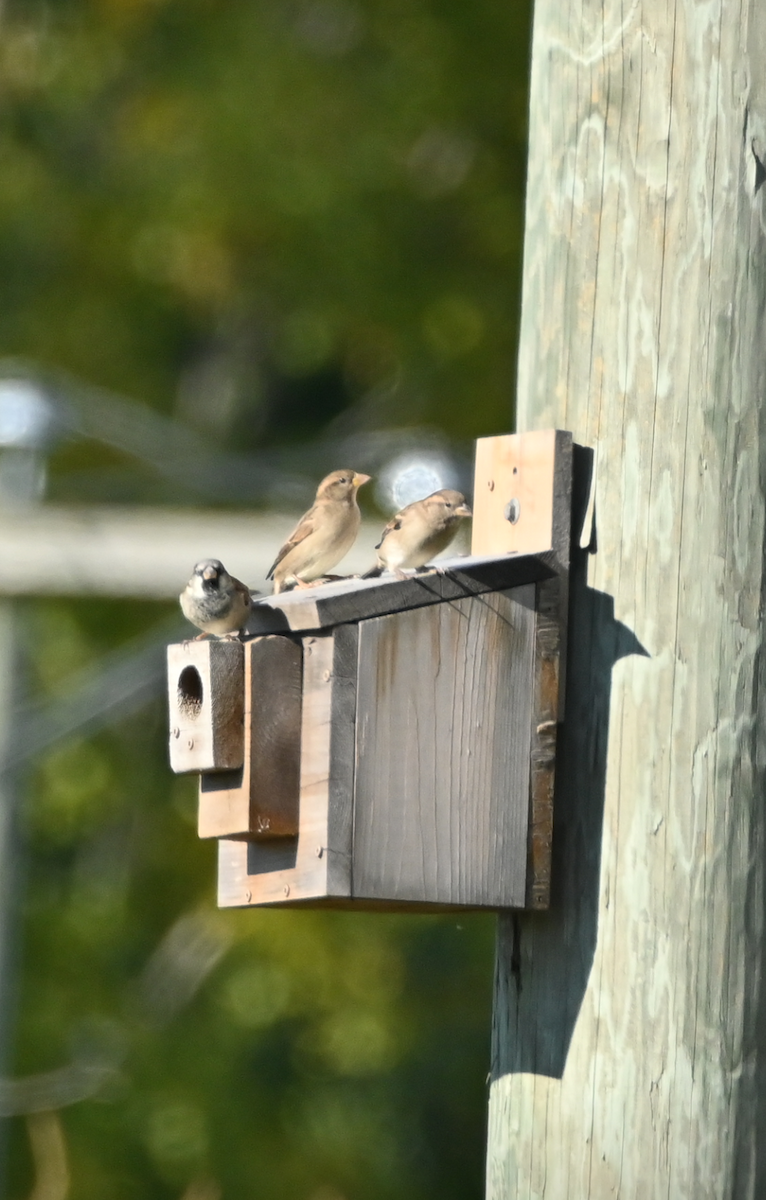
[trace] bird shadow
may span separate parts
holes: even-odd
[[[551,907],[544,913],[507,913],[499,917],[491,1078],[519,1072],[561,1077],[593,962],[598,934],[599,890],[612,668],[622,657],[649,654],[628,627],[615,618],[613,597],[587,586],[587,559],[596,547],[595,518],[588,547],[579,546],[579,531],[588,506],[593,466],[592,452],[576,446],[573,499],[573,545],[571,564],[565,719],[559,730],[551,874]]]

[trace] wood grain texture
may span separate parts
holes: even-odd
[[[568,431],[551,429],[483,438],[476,441],[472,535],[472,555],[493,556],[551,552],[546,555],[557,575],[557,587],[537,596],[557,596],[556,622],[555,643],[557,694],[556,720],[564,719],[568,609],[568,586],[572,516],[573,438]],[[516,520],[512,522],[506,517],[509,503],[515,505]],[[547,756],[555,758],[555,730]],[[538,679],[536,705],[543,700]],[[544,703],[548,709],[549,687]],[[552,660],[548,649],[549,674]],[[552,769],[549,782],[553,783]]]
[[[567,567],[569,559],[569,528],[572,442],[571,433],[551,429],[477,439],[476,447],[472,537],[472,555],[499,555],[503,553],[532,553],[553,549]],[[512,523],[505,514],[508,503],[516,504],[515,519]]]
[[[303,639],[303,689],[300,790],[298,836],[274,841],[245,842],[226,839],[219,841],[218,904],[224,907],[304,901],[350,895],[350,852],[351,848],[350,797],[353,787],[353,759],[348,750],[348,739],[353,740],[353,716],[355,708],[352,667],[356,646],[356,630],[345,630]],[[350,730],[341,726],[350,721]]]
[[[760,0],[626,4],[608,0],[536,0],[519,394],[519,428],[567,427],[579,443],[597,448],[597,554],[579,553],[573,565],[567,710],[557,788],[551,911],[500,919],[488,1163],[490,1200],[752,1200],[766,1196],[766,963],[766,841],[763,617],[766,516],[766,189],[757,164],[766,161],[766,8]]]
[[[538,584],[535,589],[535,615],[530,744],[528,860],[525,906],[532,909],[546,909],[550,901],[556,759],[558,733],[561,666],[562,629],[560,618],[563,591],[568,592],[566,575]]]
[[[200,779],[198,832],[201,838],[237,837],[247,839],[277,839],[294,836],[298,829],[302,695],[302,653],[300,644],[284,636],[267,636],[244,643],[244,733],[243,764],[239,770],[203,772]]]
[[[521,589],[395,614],[362,623],[360,630],[352,889],[355,898],[496,907],[524,905],[526,887],[532,675],[535,622],[533,584]]]
[[[342,624],[484,593],[518,586],[552,576],[560,567],[555,551],[510,555],[503,549],[490,555],[439,559],[439,571],[423,573],[400,581],[394,576],[365,580],[355,578],[304,590],[294,590],[257,601],[247,627],[252,634],[285,631],[304,632],[330,628]]]
[[[167,649],[169,723],[169,753],[171,769],[177,774],[242,768],[244,760],[244,646],[239,642],[210,640],[170,644]]]
[[[249,721],[250,829],[255,837],[279,837],[294,836],[298,830],[302,712],[302,647],[298,642],[280,635],[256,639],[249,647],[248,697]]]

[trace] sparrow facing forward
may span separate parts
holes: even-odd
[[[229,575],[220,561],[211,559],[198,562],[191,578],[179,598],[182,611],[189,621],[203,631],[197,639],[212,633],[219,637],[241,631],[246,625],[251,609],[251,592],[241,581]]]
[[[369,480],[369,476],[348,469],[333,471],[320,483],[313,506],[302,518],[279,552],[267,576],[274,578],[274,593],[278,594],[291,584],[306,585],[323,577],[344,557],[355,541],[361,523],[361,514],[356,501],[357,489]]]
[[[377,565],[368,572],[365,577],[374,577],[387,568],[401,577],[404,569],[418,569],[446,548],[454,538],[461,519],[471,517],[471,510],[460,492],[450,489],[442,489],[405,507],[391,518],[384,530],[380,541],[376,547],[378,554]]]

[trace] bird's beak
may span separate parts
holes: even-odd
[[[468,518],[472,517],[472,512],[469,506],[465,502],[455,509],[455,515]]]
[[[363,474],[355,474],[352,481],[353,485],[357,489],[369,481],[371,477],[367,475]]]
[[[213,580],[217,578],[217,572],[215,568],[211,566],[207,566],[204,570],[202,574],[202,578],[207,581]]]

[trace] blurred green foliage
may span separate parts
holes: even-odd
[[[0,49],[0,342],[5,352],[26,355],[160,406],[176,405],[184,418],[250,445],[273,436],[304,438],[349,406],[361,426],[423,421],[468,438],[508,427],[516,333],[525,151],[528,5],[479,0],[215,0],[7,0]]]
[[[0,19],[0,350],[134,397],[195,427],[221,448],[256,449],[342,432],[421,425],[460,439],[509,428],[520,273],[529,5],[473,0],[6,0]],[[60,1111],[74,1200],[262,1200],[469,1200],[482,1194],[493,923],[491,918],[214,911],[214,849],[195,838],[193,781],[171,778],[166,766],[164,707],[158,702],[100,732],[59,743],[33,766],[23,818],[27,857],[15,1077],[84,1062],[104,1069],[103,1086]],[[29,686],[34,697],[65,703],[72,674],[169,615],[166,606],[85,600],[29,606]],[[11,1126],[8,1197],[27,1200],[35,1173],[24,1117]],[[72,471],[114,459],[105,448],[67,442],[53,458],[53,492]]]

